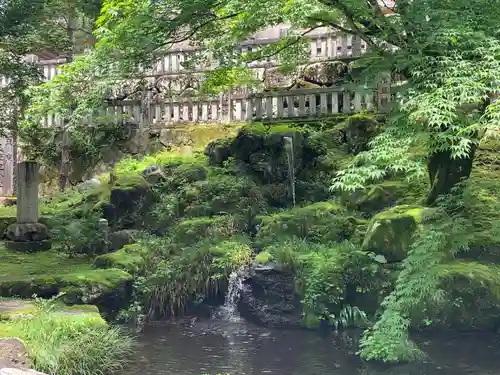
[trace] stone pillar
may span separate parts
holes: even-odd
[[[101,231],[103,243],[103,249],[106,253],[109,249],[109,231],[108,220],[104,219],[100,219],[98,224]]]
[[[39,178],[39,164],[36,162],[30,161],[26,161],[17,164],[17,224],[34,223],[38,223],[38,200]]]
[[[39,164],[32,161],[24,161],[16,165],[17,175],[17,222],[10,225],[6,230],[5,235],[7,238],[4,245],[10,250],[17,251],[30,252],[46,250],[50,249],[51,244],[46,226],[38,222],[38,200],[39,178]]]

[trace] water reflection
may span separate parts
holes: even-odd
[[[146,326],[140,337],[140,346],[133,366],[127,371],[125,375],[192,375],[224,373],[235,375],[255,375],[260,374],[283,375],[464,375],[500,375],[500,348],[498,336],[490,335],[460,335],[449,338],[422,337],[420,340],[430,355],[430,363],[414,365],[401,365],[390,367],[364,365],[354,354],[356,343],[352,336],[340,335],[319,335],[315,332],[274,330],[257,327],[244,322],[228,322],[211,320],[198,322],[191,326],[183,323],[165,323]]]

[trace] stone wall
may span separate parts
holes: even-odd
[[[239,128],[244,125],[243,123],[229,124],[214,123],[212,124],[199,124],[165,125],[155,126],[155,128],[151,128],[149,132],[149,149],[166,149],[183,153],[190,153],[197,150],[203,150],[207,144],[216,139],[226,137],[235,136]]]
[[[138,156],[145,154],[166,150],[183,154],[189,154],[195,151],[202,151],[207,144],[216,139],[227,137],[234,136],[243,123],[226,124],[220,123],[213,123],[207,124],[201,123],[193,124],[195,123],[171,125],[162,123],[141,131],[137,130],[130,143],[129,147],[129,153],[124,153],[110,148],[104,156],[104,163],[98,167],[93,174],[82,175],[82,173],[79,169],[78,161],[74,162],[70,174],[70,183],[75,184],[82,180],[90,179],[94,176],[108,171],[120,160],[124,157],[131,155]],[[54,170],[48,170],[42,167],[41,170],[41,179],[40,193],[44,195],[56,190],[58,185],[58,171]]]

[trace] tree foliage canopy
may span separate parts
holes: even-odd
[[[378,0],[252,1],[231,0],[202,2],[190,0],[157,1],[105,0],[94,32],[98,40],[93,57],[93,70],[118,79],[138,74],[166,55],[175,43],[188,41],[197,50],[185,65],[199,65],[215,57],[219,66],[204,80],[204,88],[210,90],[224,89],[250,79],[249,63],[273,56],[289,71],[306,60],[308,45],[307,34],[320,27],[330,27],[364,38],[372,51],[355,63],[362,71],[359,84],[375,83],[387,72],[400,83],[397,89],[391,122],[386,131],[373,141],[371,150],[358,156],[352,167],[342,173],[333,186],[350,190],[364,187],[367,180],[381,177],[389,172],[406,171],[409,177],[423,174],[423,162],[429,155],[446,153],[445,163],[453,159],[468,158],[482,136],[497,135],[500,127],[499,103],[494,100],[499,91],[500,59],[498,0],[478,1],[442,1],[438,0],[398,1],[391,16],[386,16]],[[291,28],[286,36],[256,52],[242,52],[237,46],[261,29],[282,23],[290,24]]]

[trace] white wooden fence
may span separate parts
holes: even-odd
[[[103,116],[128,118],[144,129],[159,124],[198,123],[242,122],[263,120],[270,121],[283,119],[304,118],[310,118],[345,113],[355,113],[363,111],[371,111],[384,105],[373,91],[362,91],[352,92],[339,87],[313,89],[300,89],[285,91],[274,91],[241,95],[222,95],[217,98],[175,98],[167,100],[161,99],[149,101],[117,101],[111,104],[99,115]],[[50,126],[58,124],[59,119],[53,115],[48,115],[45,125]]]
[[[334,60],[351,59],[359,57],[367,51],[367,44],[357,36],[332,32],[319,33],[308,36],[310,45],[309,49],[311,62]],[[182,64],[189,56],[195,52],[194,48],[185,47],[174,47],[164,57],[155,64],[151,70],[147,71],[147,75],[152,77],[156,76],[175,75],[181,74],[187,71]],[[61,65],[65,63],[65,59],[55,59],[53,60],[44,60],[36,61],[43,71],[43,75],[46,80],[50,80],[61,72]],[[256,52],[263,46],[276,42],[278,38],[269,38],[267,39],[258,39],[251,41],[247,41],[238,47],[241,53],[250,52]],[[250,66],[257,69],[263,67],[277,66],[279,62],[270,58],[263,60],[256,61],[250,64]],[[201,73],[212,70],[216,66],[215,63],[204,66],[197,66],[196,71]],[[0,77],[0,87],[7,84],[5,77]],[[37,60],[33,56],[32,61]]]

